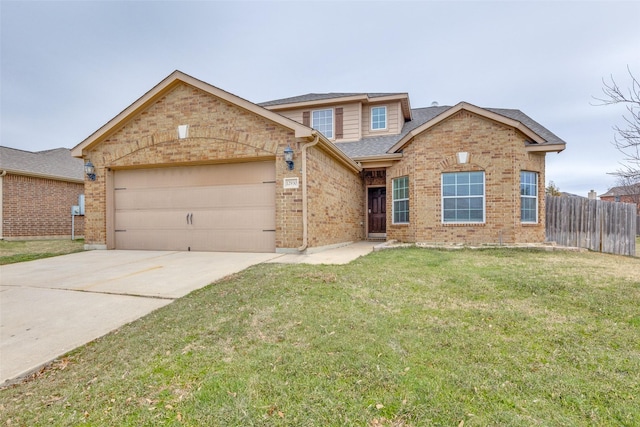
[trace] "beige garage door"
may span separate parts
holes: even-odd
[[[115,249],[258,252],[275,252],[275,162],[253,162],[248,163],[130,170],[122,170],[114,172],[115,234]]]

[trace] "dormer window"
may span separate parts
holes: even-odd
[[[318,110],[312,111],[312,120],[311,127],[321,132],[325,137],[329,138],[333,138],[333,109],[327,109],[325,110]]]
[[[386,106],[382,106],[378,107],[371,107],[371,130],[383,130],[387,128],[387,110]]]

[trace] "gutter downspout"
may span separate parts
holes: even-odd
[[[302,180],[302,201],[303,231],[303,244],[296,249],[300,252],[305,251],[308,246],[308,219],[307,221],[308,213],[307,188],[307,176],[306,163],[307,157],[306,153],[308,148],[312,147],[319,142],[319,136],[316,130],[311,133],[315,136],[313,141],[305,144],[302,148],[302,166],[301,170]]]

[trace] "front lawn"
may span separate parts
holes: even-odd
[[[446,251],[409,248],[374,253],[345,266],[325,266],[262,264],[204,288],[69,354],[33,380],[0,391],[0,425],[180,426],[377,426],[640,425],[640,259],[599,254],[498,249]]]
[[[84,239],[78,239],[74,240],[66,239],[54,239],[52,240],[9,241],[0,240],[0,265],[4,265],[14,263],[28,261],[83,251],[84,243]]]

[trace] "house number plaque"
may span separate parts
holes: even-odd
[[[299,179],[298,177],[294,177],[292,178],[284,178],[284,182],[283,185],[284,189],[295,189],[299,188]]]

